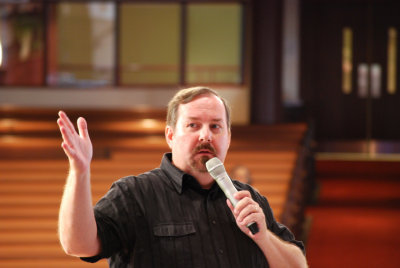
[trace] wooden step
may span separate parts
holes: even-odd
[[[27,231],[21,231],[15,232],[17,231],[2,232],[0,238],[0,245],[4,244],[13,245],[31,245],[40,244],[59,245],[58,235],[57,234],[57,229],[52,232],[46,231],[33,231],[29,230]]]
[[[57,230],[58,222],[57,217],[47,218],[37,218],[33,220],[29,220],[25,219],[7,217],[9,218],[2,219],[0,223],[0,232],[5,232],[5,233],[13,231],[17,231],[30,230],[34,232],[39,231],[46,231],[52,233]]]
[[[59,244],[57,232],[59,207],[68,171],[68,161],[61,147],[61,139],[56,121],[58,112],[53,109],[45,110],[0,110],[0,137],[0,222],[0,267],[15,268],[29,268],[108,267],[106,261],[89,265],[78,259],[66,255]],[[150,111],[67,111],[74,123],[78,116],[84,116],[87,120],[94,148],[94,155],[91,167],[91,180],[93,204],[105,194],[115,180],[128,175],[135,175],[159,167],[164,153],[170,151],[164,137],[165,111]],[[231,146],[224,164],[228,174],[234,166],[244,165],[251,171],[252,184],[269,202],[276,218],[280,219],[286,203],[290,184],[298,156],[298,152],[306,129],[306,124],[286,124],[267,126],[233,126]]]
[[[86,268],[90,267],[97,268],[107,268],[109,267],[106,260],[101,260],[98,262],[93,264],[89,264],[80,260],[80,259],[75,257],[57,258],[51,258],[45,257],[47,258],[27,258],[21,259],[17,258],[13,259],[0,259],[0,267],[9,268],[58,268]]]
[[[38,243],[34,246],[30,245],[20,245],[8,244],[6,245],[0,244],[0,259],[42,259],[53,258],[66,259],[66,254],[62,249],[60,244],[42,244]]]

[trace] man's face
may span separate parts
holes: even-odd
[[[207,172],[205,165],[206,161],[216,156],[223,162],[230,144],[230,132],[227,126],[227,121],[225,109],[222,101],[217,96],[210,94],[198,96],[189,103],[179,105],[178,110],[178,117],[176,125],[174,129],[168,125],[166,128],[166,139],[172,151],[172,160],[175,166],[189,174],[194,174],[197,172]]]

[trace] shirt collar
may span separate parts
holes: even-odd
[[[173,186],[178,193],[181,194],[185,186],[193,189],[201,193],[207,193],[215,188],[219,188],[215,182],[209,190],[202,189],[200,185],[196,179],[191,175],[184,172],[172,164],[172,153],[165,153],[162,159],[160,168],[167,174],[171,181]]]
[[[168,176],[171,180],[173,186],[179,194],[181,194],[183,189],[183,179],[185,175],[188,175],[176,167],[172,164],[172,153],[165,153],[162,159],[161,165],[160,167]]]

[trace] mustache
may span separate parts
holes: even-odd
[[[195,154],[202,150],[206,150],[210,151],[213,155],[216,155],[216,151],[214,147],[209,143],[203,143],[198,145],[194,148],[194,152]]]

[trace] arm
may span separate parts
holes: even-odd
[[[59,216],[59,239],[64,250],[67,254],[81,257],[90,256],[94,256],[100,252],[100,242],[97,236],[97,228],[92,205],[90,182],[90,164],[93,152],[92,145],[88,133],[86,121],[82,118],[78,118],[78,125],[79,135],[76,131],[73,125],[65,113],[61,111],[57,120],[63,140],[62,147],[69,160],[70,171],[66,183],[60,207]]]
[[[251,198],[251,194],[247,191],[241,191],[235,194],[235,198],[240,200],[234,209],[229,200],[227,202],[236,220],[238,227],[256,243],[262,251],[267,259],[271,267],[275,268],[278,267],[307,267],[307,262],[305,257],[298,247],[288,242],[282,240],[267,228],[266,220],[263,211],[258,204]],[[246,226],[252,222],[256,222],[259,227],[259,232],[253,235]]]

